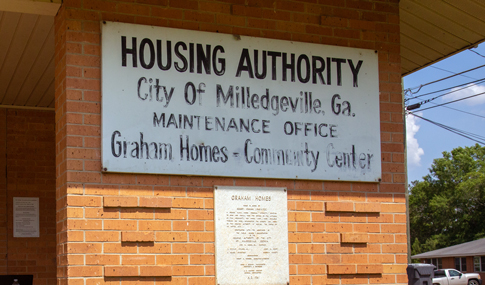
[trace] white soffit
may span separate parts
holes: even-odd
[[[485,40],[485,0],[400,0],[401,55],[401,74],[404,76],[434,63],[459,52],[475,46]]]
[[[0,104],[4,107],[14,106],[25,107],[50,108],[54,108],[54,17],[52,16],[0,11],[0,56]]]
[[[0,47],[0,107],[42,108],[54,109],[54,18],[61,5],[62,0],[0,0]]]
[[[35,14],[40,15],[55,16],[63,0],[0,0],[0,11],[16,12],[21,13]]]

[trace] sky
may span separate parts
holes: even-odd
[[[434,106],[477,94],[485,93],[485,66],[442,81],[426,85],[425,84],[474,68],[485,65],[485,44],[481,44],[476,48],[464,51],[404,77],[404,90],[411,89],[406,94],[407,101],[405,105],[411,105],[442,95],[444,95],[427,103],[422,104],[420,108],[413,110],[415,114],[426,119],[457,129],[485,137],[485,94],[438,107]],[[434,158],[441,158],[444,151],[450,152],[455,147],[473,146],[476,142],[453,133],[415,116],[408,114],[406,120],[407,134],[408,182],[410,183],[415,180],[421,180],[428,174]],[[458,87],[428,95],[425,94],[447,88],[456,86],[463,85]],[[473,83],[468,83],[480,79],[484,80]],[[412,97],[425,95],[419,98],[412,99]],[[423,110],[429,107],[434,107],[428,110]],[[449,108],[457,109],[461,111],[453,110]],[[475,114],[471,115],[463,112]]]

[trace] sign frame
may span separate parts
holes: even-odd
[[[293,179],[374,182],[381,180],[381,159],[378,64],[377,51],[362,49],[204,32],[102,21],[102,170],[106,172]]]

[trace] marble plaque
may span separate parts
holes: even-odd
[[[214,207],[216,258],[216,284],[222,285],[263,284],[273,285],[289,283],[288,235],[287,214],[287,194],[285,188],[215,186],[214,197],[215,203]]]

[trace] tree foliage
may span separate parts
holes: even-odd
[[[410,189],[409,202],[410,226],[412,245],[412,255],[466,242],[485,237],[485,148],[478,145],[468,147],[458,147],[450,152],[443,152],[443,157],[434,160],[427,176],[423,177],[423,181],[413,181]]]

